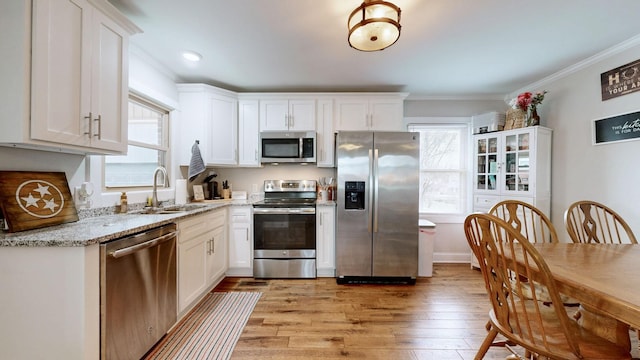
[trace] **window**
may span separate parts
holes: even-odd
[[[104,156],[104,179],[106,188],[116,188],[147,187],[153,185],[153,173],[157,166],[168,167],[167,163],[169,147],[169,111],[161,107],[134,95],[130,95],[128,109],[128,153],[124,156]]]
[[[468,166],[469,159],[468,150],[469,128],[468,124],[437,125],[433,124],[415,124],[409,126],[409,131],[420,132],[420,204],[419,209],[420,213],[451,215],[462,215],[467,212],[468,196]]]

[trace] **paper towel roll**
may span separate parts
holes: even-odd
[[[176,179],[175,192],[175,204],[179,205],[184,204],[186,203],[187,199],[187,180],[185,179]]]

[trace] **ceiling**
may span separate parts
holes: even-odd
[[[502,99],[505,95],[640,35],[640,0],[539,0],[535,1],[493,0],[391,0],[401,8],[401,36],[396,44],[380,52],[361,52],[348,47],[346,19],[362,0],[109,0],[144,32],[133,36],[130,41],[136,51],[140,50],[155,59],[174,76],[177,82],[201,82],[240,92],[311,91],[397,91],[410,93],[410,98],[493,98]],[[203,59],[194,66],[180,57],[183,49],[202,53]]]

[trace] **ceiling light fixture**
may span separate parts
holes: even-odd
[[[382,50],[394,44],[398,39],[400,35],[400,15],[401,11],[399,7],[390,2],[378,0],[365,0],[362,4],[352,12],[349,17],[348,24],[349,33],[348,38],[349,45],[357,50],[366,51],[375,51]]]
[[[184,59],[189,60],[187,61],[197,62],[201,60],[202,58],[203,57],[199,54],[195,52],[191,51],[184,51],[182,55]]]

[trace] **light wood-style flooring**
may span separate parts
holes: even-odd
[[[478,270],[471,270],[468,264],[435,264],[432,278],[419,278],[416,285],[337,285],[334,278],[279,280],[264,280],[249,278],[226,278],[213,291],[259,291],[263,293],[250,318],[233,352],[232,359],[238,360],[255,359],[343,359],[426,360],[460,360],[473,359],[476,351],[486,334],[485,325],[487,321],[489,304],[481,274]],[[504,348],[492,347],[484,358],[504,360],[510,353]],[[638,355],[638,336],[632,331],[632,354]]]
[[[460,360],[473,358],[486,333],[489,303],[481,274],[478,270],[471,270],[468,264],[435,264],[432,278],[419,278],[416,285],[337,285],[334,278],[279,280],[262,280],[250,278],[227,278],[213,291],[262,291],[263,295],[256,306],[235,348],[232,359],[383,359],[387,360],[416,359]],[[505,348],[491,348],[485,359],[504,359],[510,354]]]

